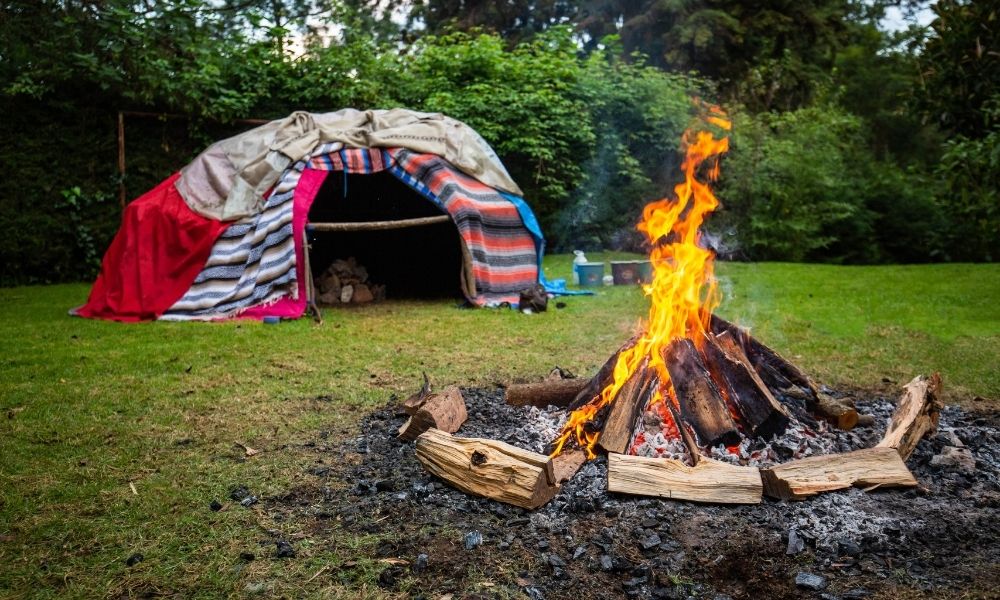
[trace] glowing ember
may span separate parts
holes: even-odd
[[[686,153],[682,165],[685,180],[674,188],[674,198],[655,201],[646,206],[638,229],[646,235],[652,247],[650,256],[654,271],[652,283],[643,287],[651,302],[648,320],[636,344],[620,353],[613,374],[613,382],[589,403],[571,413],[557,441],[553,455],[557,455],[570,439],[574,439],[593,458],[593,449],[601,433],[587,428],[599,411],[613,402],[619,390],[636,370],[648,359],[648,367],[655,370],[662,385],[650,405],[668,401],[676,406],[670,376],[664,361],[664,351],[673,340],[688,338],[701,348],[712,311],[719,303],[713,272],[714,253],[700,244],[700,228],[704,220],[719,204],[709,185],[719,175],[719,157],[728,150],[728,137],[716,138],[710,132],[689,130],[684,133],[682,145]],[[705,121],[724,130],[730,130],[730,122],[718,107],[712,107]],[[706,182],[697,178],[705,161],[709,161]],[[657,411],[668,416],[670,411]]]

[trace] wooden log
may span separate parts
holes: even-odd
[[[619,390],[611,405],[609,414],[605,421],[599,437],[597,443],[609,453],[623,453],[627,451],[639,417],[652,392],[658,384],[658,380],[648,368],[648,364],[645,360]]]
[[[846,453],[816,456],[792,461],[774,467],[761,470],[765,493],[773,497],[788,500],[800,500],[819,493],[852,487],[881,487],[916,486],[917,482],[895,449],[886,447],[875,447]]]
[[[775,351],[750,335],[747,331],[713,314],[710,326],[713,333],[718,334],[727,332],[737,340],[754,369],[762,380],[771,390],[793,396],[802,396],[805,401],[807,409],[817,416],[844,430],[852,429],[857,423],[857,412],[854,407],[820,392],[818,386],[802,370]]]
[[[585,450],[577,448],[565,450],[557,456],[552,459],[555,481],[557,485],[560,485],[573,477],[587,459]]]
[[[420,390],[409,397],[402,403],[401,408],[404,413],[412,416],[426,401],[431,392],[431,386],[426,372],[423,372],[423,384]]]
[[[527,509],[535,509],[549,501],[559,491],[552,461],[546,456],[528,451],[494,440],[471,438],[458,438],[433,428],[421,434],[416,440],[416,456],[426,470],[464,492],[493,499]]]
[[[592,401],[609,385],[613,382],[614,369],[617,363],[619,357],[622,352],[634,346],[637,342],[637,338],[633,337],[615,352],[604,364],[595,376],[590,379],[587,385],[579,392],[574,400],[569,404],[568,410],[575,410]]]
[[[431,394],[419,408],[399,430],[399,438],[409,441],[414,439],[432,427],[448,433],[455,433],[467,419],[467,411],[464,399],[457,386],[447,386],[441,393]]]
[[[687,338],[673,341],[665,351],[664,359],[668,369],[679,406],[681,420],[693,428],[699,445],[714,446],[718,444],[731,445],[738,444],[741,438],[727,407],[692,341]]]
[[[751,366],[738,341],[728,331],[719,334],[706,336],[705,351],[707,365],[715,380],[722,383],[729,401],[737,411],[746,432],[753,437],[771,438],[784,432],[791,418],[786,408],[776,400]]]
[[[612,454],[608,458],[608,490],[613,492],[701,502],[720,503],[756,504],[761,502],[763,487],[759,469],[736,466],[703,457],[696,466],[690,467],[676,460]]]
[[[543,408],[551,405],[561,407],[567,407],[589,383],[588,379],[578,378],[572,379],[548,379],[541,382],[528,384],[513,384],[506,387],[505,394],[506,403],[515,406],[522,406],[529,405]]]
[[[938,372],[929,377],[917,376],[906,385],[883,438],[879,443],[878,447],[887,447],[896,449],[904,461],[910,456],[920,439],[928,433],[936,430],[938,424],[940,410],[944,407],[939,398],[941,391],[941,379]]]

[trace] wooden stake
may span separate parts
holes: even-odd
[[[420,435],[416,442],[416,456],[426,470],[464,492],[496,500],[528,509],[538,508],[550,500],[559,491],[552,461],[547,456],[531,452],[494,440],[471,438],[458,438],[433,428]]]
[[[939,413],[943,406],[939,398],[941,390],[941,379],[939,374],[935,373],[931,377],[917,376],[906,385],[885,434],[878,446],[896,449],[904,461],[910,456],[920,439],[930,432],[935,431],[939,420]]]
[[[703,457],[696,466],[690,467],[677,460],[610,454],[608,458],[608,490],[614,492],[702,502],[721,503],[755,504],[761,502],[763,488],[760,472],[754,468],[736,466]]]
[[[917,482],[895,449],[886,447],[877,447],[845,453],[817,456],[792,461],[770,468],[761,470],[765,493],[773,497],[788,500],[800,500],[819,493],[852,487],[885,486],[889,487],[906,486],[916,486]]]

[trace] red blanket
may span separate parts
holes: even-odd
[[[155,320],[186,292],[205,264],[215,241],[229,224],[200,216],[189,208],[173,184],[180,175],[175,174],[127,206],[121,227],[103,259],[101,272],[93,287],[87,303],[76,311],[79,316],[124,321]]]

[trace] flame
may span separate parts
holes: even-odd
[[[643,217],[637,228],[646,235],[652,247],[650,257],[654,272],[651,284],[643,287],[651,302],[647,322],[636,344],[620,353],[613,372],[613,382],[589,403],[571,413],[555,445],[553,456],[558,455],[569,440],[574,438],[591,459],[596,456],[593,450],[601,433],[587,429],[597,414],[613,402],[619,390],[646,359],[659,377],[662,392],[656,397],[673,396],[669,373],[663,358],[665,349],[675,339],[690,338],[701,348],[712,312],[720,303],[714,275],[714,253],[700,244],[700,228],[704,220],[720,204],[709,186],[719,176],[719,157],[728,151],[728,137],[716,138],[711,132],[692,128],[684,133],[682,140],[685,157],[681,166],[685,180],[674,187],[674,196],[650,203],[643,209]],[[728,132],[732,124],[719,107],[711,106],[704,121]],[[705,162],[708,168],[706,182],[697,178]]]

